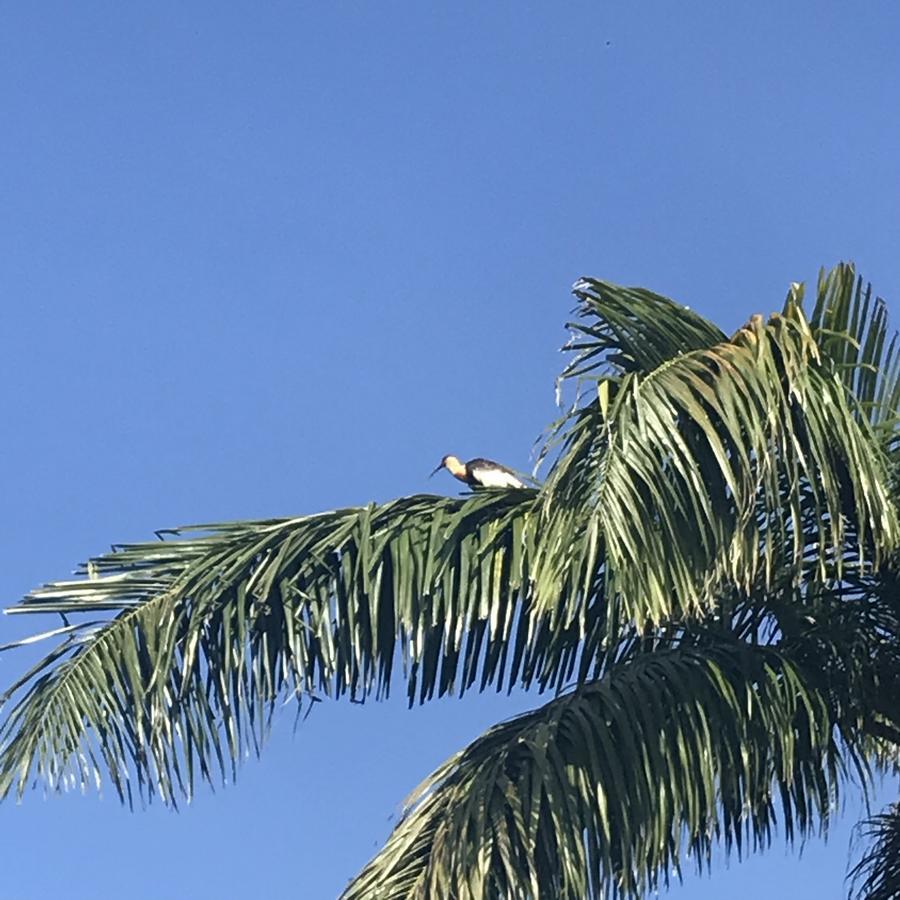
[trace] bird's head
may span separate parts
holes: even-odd
[[[451,468],[454,464],[459,465],[459,461],[455,456],[448,454],[443,457],[437,467],[432,472],[429,477],[431,477],[443,468]]]

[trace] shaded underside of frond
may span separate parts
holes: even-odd
[[[703,868],[717,842],[740,853],[769,843],[776,826],[790,839],[809,835],[826,823],[836,798],[842,762],[833,733],[827,694],[775,651],[723,645],[717,648],[660,650],[613,669],[600,681],[583,686],[535,711],[493,728],[428,778],[413,797],[412,808],[379,854],[348,888],[343,900],[535,898],[637,897],[666,883],[688,854]]]
[[[896,900],[900,895],[900,804],[893,804],[886,811],[863,822],[859,827],[859,836],[869,844],[867,848],[848,876],[851,896],[859,900]]]

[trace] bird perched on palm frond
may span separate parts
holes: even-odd
[[[454,477],[470,486],[476,486],[492,488],[521,488],[525,486],[512,470],[494,461],[483,458],[475,458],[464,463],[457,457],[453,455],[445,455],[431,474],[432,476],[442,468],[446,468]]]

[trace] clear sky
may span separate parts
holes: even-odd
[[[585,274],[647,286],[690,304],[731,331],[754,313],[777,309],[791,280],[814,279],[819,266],[853,258],[900,315],[900,7],[895,2],[593,3],[130,3],[46,1],[0,5],[0,418],[4,431],[0,472],[0,599],[8,603],[113,542],[146,538],[157,528],[185,523],[298,514],[428,490],[455,491],[449,476],[426,477],[443,454],[484,455],[527,469],[532,442],[554,415],[553,388],[573,280]],[[473,696],[407,712],[403,703],[319,706],[295,735],[288,708],[261,760],[245,763],[236,786],[200,794],[185,811],[126,812],[111,795],[27,796],[23,805],[0,805],[4,898],[174,900],[260,896],[332,898],[384,839],[403,797],[427,772],[489,724],[538,700]],[[849,796],[848,815],[827,846],[810,845],[801,859],[777,846],[767,854],[671,891],[672,898],[839,898],[858,798]],[[3,620],[0,641],[44,626],[40,620]],[[3,654],[0,683],[12,681],[25,657]]]

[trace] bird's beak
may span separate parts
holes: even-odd
[[[444,466],[443,462],[442,462],[431,472],[432,473],[428,476],[431,477],[443,468]]]

